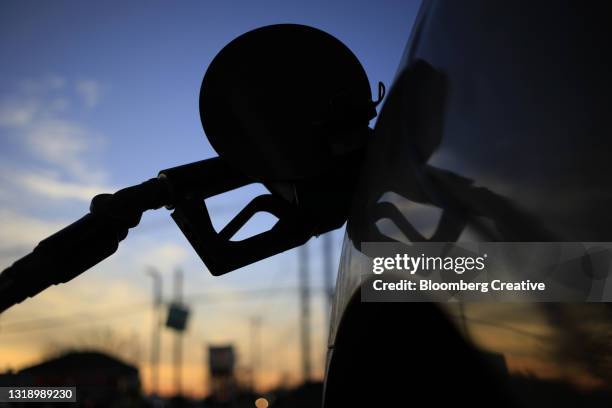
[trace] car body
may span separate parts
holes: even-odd
[[[609,177],[612,123],[607,116],[612,96],[610,55],[605,52],[611,34],[604,9],[593,3],[468,0],[460,2],[430,0],[423,3],[394,80],[376,123],[350,216],[342,252],[330,329],[324,406],[439,406],[446,403],[497,406],[564,406],[608,404],[612,373],[607,342],[611,312],[607,304],[563,304],[559,303],[491,304],[375,303],[361,302],[361,268],[369,259],[360,249],[364,242],[610,242],[612,219],[609,209],[612,199]]]

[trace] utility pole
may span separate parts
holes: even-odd
[[[307,244],[303,244],[298,250],[299,262],[299,275],[300,307],[300,323],[301,345],[302,369],[303,380],[305,383],[310,381],[311,377],[311,355],[310,332],[310,298],[309,275],[309,257]]]
[[[257,387],[257,371],[260,366],[261,362],[260,357],[260,332],[261,324],[262,320],[260,316],[252,316],[249,321],[250,321],[250,338],[251,342],[250,346],[251,368],[251,390],[256,393]]]
[[[174,386],[177,397],[178,396],[182,395],[182,342],[183,330],[177,330],[175,334],[174,343]],[[177,304],[182,305],[183,302],[182,293],[183,273],[181,269],[176,269],[174,273],[174,302]]]
[[[160,272],[153,268],[149,268],[146,272],[153,280],[153,296],[152,311],[153,316],[150,363],[151,369],[151,388],[152,394],[156,396],[159,395],[159,370],[161,341],[162,309],[162,280]]]

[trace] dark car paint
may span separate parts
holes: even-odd
[[[359,250],[361,242],[394,240],[417,241],[610,241],[612,221],[610,183],[612,143],[609,110],[612,95],[610,57],[607,51],[611,35],[604,4],[559,2],[496,2],[472,0],[459,2],[427,1],[423,4],[395,80],[377,122],[347,228],[331,325],[324,406],[437,406],[442,403],[500,406],[507,404],[535,405],[538,399],[516,395],[506,387],[506,374],[464,338],[441,306],[424,303],[364,303],[360,300],[358,266],[367,259]],[[548,346],[561,349],[556,358],[580,359],[593,376],[606,367],[592,360],[608,360],[607,349],[597,348],[579,322],[571,321],[568,305],[548,304],[536,306],[551,327],[568,334],[559,338],[572,344]],[[585,305],[586,314],[610,317],[610,309],[604,304]],[[572,406],[572,400],[557,401],[551,392],[550,403]],[[568,357],[571,347],[585,348],[580,355]],[[520,308],[509,305],[509,312]]]

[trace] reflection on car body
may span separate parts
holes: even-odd
[[[611,310],[607,304],[575,304],[541,303],[494,304],[360,303],[360,268],[369,258],[360,250],[363,242],[484,241],[527,242],[610,242],[610,161],[612,124],[606,114],[612,97],[610,57],[604,51],[611,32],[598,5],[551,2],[475,2],[424,1],[396,77],[378,119],[349,221],[341,261],[330,333],[326,393],[326,406],[340,406],[342,400],[362,406],[402,406],[421,398],[432,406],[445,402],[486,403],[490,406],[609,406],[612,381],[609,338]]]

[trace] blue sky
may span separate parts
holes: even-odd
[[[241,33],[268,24],[293,22],[324,29],[348,45],[362,62],[373,86],[380,80],[389,86],[408,38],[419,1],[267,2],[160,1],[100,2],[58,1],[9,1],[0,3],[0,224],[0,267],[4,267],[30,250],[39,240],[87,212],[90,198],[100,192],[109,192],[154,177],[160,169],[215,156],[202,131],[198,111],[198,96],[201,79],[210,61],[223,46]],[[150,282],[143,272],[151,264],[163,271],[168,296],[172,269],[180,266],[185,272],[187,295],[215,289],[228,294],[241,289],[296,285],[296,257],[293,251],[217,279],[210,276],[164,210],[144,216],[141,228],[132,231],[115,256],[64,287],[54,288],[6,313],[0,323],[6,325],[28,319],[70,314],[81,312],[93,322],[110,306],[149,300]],[[258,306],[236,302],[213,307],[194,305],[194,320],[186,341],[194,349],[201,349],[204,342],[236,341],[240,348],[247,329],[246,318],[256,310],[263,314],[272,338],[283,338],[280,333],[291,332],[297,321],[297,294],[268,304],[265,299],[252,299]],[[0,354],[15,356],[5,364],[14,368],[39,358],[50,341],[64,343],[71,330],[57,330],[20,335],[0,336]],[[221,223],[261,188],[254,187],[227,197],[218,197],[213,204]],[[147,314],[126,318],[125,324],[100,322],[123,335],[140,337],[146,354]],[[316,337],[325,338],[323,302],[319,295],[313,310]],[[320,242],[310,242],[314,286],[320,285]],[[292,339],[287,359],[296,362],[276,370],[292,372],[297,364],[297,337]],[[337,232],[333,235],[339,251],[343,233]],[[192,369],[200,371],[202,358],[198,355]],[[79,330],[95,329],[78,323]]]

